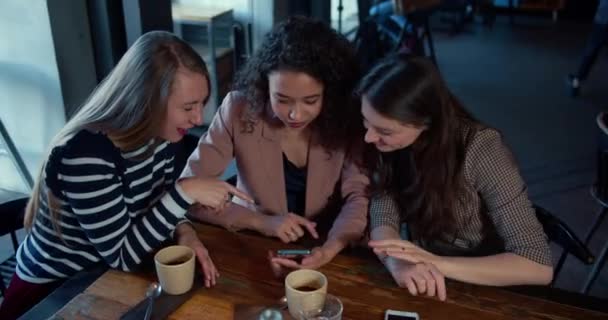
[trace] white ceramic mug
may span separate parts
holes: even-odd
[[[316,310],[322,310],[325,302],[325,298],[327,291],[328,282],[326,276],[315,270],[301,269],[289,273],[285,279],[285,284],[286,296],[289,312],[294,318],[299,319],[301,314],[314,312]]]
[[[176,295],[182,294],[187,292],[192,288],[194,279],[195,269],[195,255],[193,250],[187,246],[176,245],[165,248],[159,251],[154,257],[157,275],[161,286],[164,291],[169,294]]]

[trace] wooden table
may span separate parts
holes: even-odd
[[[433,298],[412,296],[404,289],[398,288],[384,268],[376,259],[341,254],[329,264],[320,269],[329,279],[328,292],[339,297],[344,305],[344,319],[382,319],[386,308],[417,312],[423,320],[438,319],[608,319],[607,314],[513,293],[499,288],[478,286],[449,281],[448,286],[448,298],[446,302],[441,302]],[[250,234],[234,233],[212,226],[196,224],[196,228],[202,240],[208,248],[221,275],[218,285],[210,289],[199,288],[192,297],[172,314],[169,319],[233,319],[236,304],[273,305],[285,294],[282,280],[274,277],[267,263],[267,251],[286,247],[278,241]],[[147,286],[154,278],[153,274],[132,274],[111,270],[102,276],[55,315],[55,319],[116,319],[142,299]]]

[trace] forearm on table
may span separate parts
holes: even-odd
[[[395,228],[391,226],[385,225],[381,225],[376,227],[371,230],[370,235],[371,240],[383,240],[396,239],[400,239],[400,235],[398,229]]]
[[[373,228],[370,232],[370,240],[385,240],[400,239],[400,235],[398,229],[392,226],[386,225],[380,225]],[[384,254],[377,254],[378,257],[388,270],[391,272],[395,271],[401,261],[395,258],[388,256]]]
[[[441,257],[435,264],[438,269],[448,278],[464,282],[483,285],[501,286],[531,284],[546,285],[552,280],[552,267],[540,264],[528,259],[513,253],[502,253],[500,254],[482,257]]]
[[[326,242],[323,246],[332,250],[337,254],[343,249],[350,244],[359,242],[363,236],[364,231],[366,227],[364,225],[360,227],[356,226],[350,226],[347,224],[341,223],[343,224],[334,224],[334,225],[328,234]]]
[[[185,236],[187,236],[193,234],[197,234],[189,220],[185,220],[184,221],[177,225],[177,226],[174,232],[174,239],[178,240],[179,239]]]
[[[331,243],[334,247],[342,249],[350,244],[359,242],[364,235],[368,222],[368,209],[369,203],[367,197],[359,196],[350,195],[346,200],[327,235],[327,243]]]
[[[324,244],[323,243],[323,248],[329,251],[334,255],[338,254],[343,249],[351,243],[361,238],[361,234],[357,235],[355,232],[343,229],[334,225],[330,231]]]

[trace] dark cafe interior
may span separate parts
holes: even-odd
[[[608,20],[608,0],[81,0],[2,0],[0,8],[0,319],[388,319],[608,319]]]

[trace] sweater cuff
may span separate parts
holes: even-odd
[[[179,199],[175,199],[178,204],[185,209],[188,209],[190,205],[191,205],[195,202],[194,199],[190,198],[181,187],[178,183],[174,183],[176,194],[177,195]],[[179,200],[181,200],[181,205]],[[185,202],[185,205],[182,204]]]
[[[180,220],[179,220],[175,226],[175,227],[171,232],[170,237],[175,240],[178,240],[176,239],[175,238],[175,232],[178,227],[182,224],[187,223],[193,226],[193,224],[191,220],[190,220],[185,216]]]

